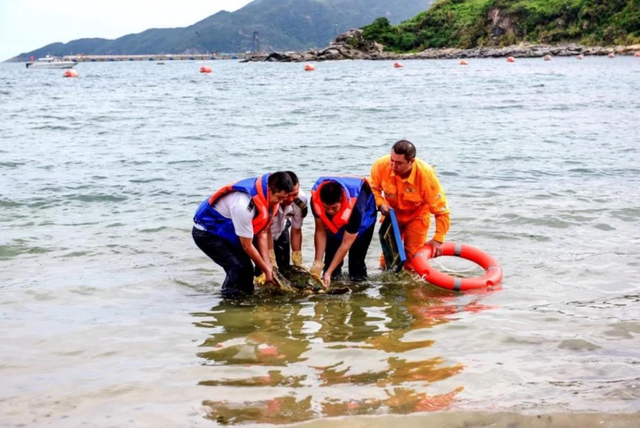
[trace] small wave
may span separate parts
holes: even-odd
[[[87,251],[74,251],[76,252],[71,252],[62,256],[64,258],[75,258],[84,256],[92,254],[91,252]]]
[[[70,195],[65,198],[71,200],[75,200],[83,202],[122,202],[128,199],[122,196],[118,196],[105,194],[90,194],[88,195]]]
[[[207,141],[209,138],[207,136],[197,135],[189,135],[191,136],[187,136],[181,137],[182,140],[191,141]]]
[[[593,226],[596,229],[604,231],[612,231],[616,230],[615,228],[607,224],[600,223]]]
[[[194,160],[187,160],[171,161],[167,162],[168,165],[187,164],[198,164],[202,163],[202,160],[196,159]]]
[[[25,163],[19,162],[0,162],[0,167],[11,168],[16,168],[20,166],[25,165]]]
[[[611,212],[611,216],[626,222],[634,222],[640,220],[640,208],[622,208],[624,209],[615,210]]]
[[[298,124],[298,122],[286,121],[281,121],[283,122],[275,123],[271,123],[264,125],[268,128],[273,128],[289,126],[294,126]]]
[[[45,125],[41,126],[35,127],[32,129],[39,130],[58,131],[64,131],[70,130],[74,129],[70,127],[57,125],[53,126],[48,125]]]
[[[558,229],[565,229],[581,224],[578,222],[571,222],[567,221],[557,218],[551,217],[539,218],[535,218],[522,216],[515,214],[506,214],[502,216],[511,220],[507,223],[517,225],[532,225],[553,228]]]
[[[0,199],[0,207],[5,208],[10,208],[22,206],[23,204],[10,200],[8,200]]]
[[[484,108],[487,110],[509,110],[524,109],[524,105],[520,104],[512,104],[514,105],[494,106],[488,106]]]
[[[129,182],[134,183],[148,183],[162,181],[166,181],[165,179],[161,178],[152,178],[148,179],[135,179],[129,180]]]
[[[164,226],[163,226],[156,228],[152,228],[139,230],[140,233],[155,233],[164,230],[168,229],[168,227]]]
[[[595,174],[598,172],[594,169],[588,168],[573,168],[568,170],[568,172],[572,173],[585,174]]]
[[[146,161],[133,160],[123,159],[124,160],[120,160],[120,163],[126,164],[137,165],[144,165],[152,163],[153,162],[144,160]],[[155,153],[150,153],[153,154],[157,154],[164,155],[168,153],[164,152],[157,152]]]
[[[56,201],[58,200],[52,200],[48,198],[33,198],[29,201],[32,202],[28,204],[29,209],[30,208],[47,208],[60,205],[58,204],[60,203]]]
[[[0,245],[0,260],[7,260],[26,254],[42,254],[54,251],[49,249],[41,247],[31,247],[19,245]]]

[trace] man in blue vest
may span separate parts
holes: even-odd
[[[253,278],[254,274],[254,263],[265,275],[266,282],[273,282],[273,268],[269,256],[269,244],[272,240],[270,226],[279,204],[283,200],[292,192],[294,186],[290,177],[286,172],[277,172],[259,177],[246,179],[224,187],[209,198],[202,202],[195,214],[192,235],[196,245],[216,263],[225,270],[226,277],[222,285],[223,297],[234,298],[252,294],[254,290]]]
[[[329,286],[332,279],[341,274],[341,270],[345,256],[349,253],[349,275],[351,279],[357,281],[364,280],[367,276],[367,271],[365,259],[374,231],[377,213],[374,195],[366,179],[360,177],[346,176],[320,177],[312,188],[311,205],[313,214],[315,218],[315,258],[310,272],[319,276],[324,266],[326,268],[322,277],[325,286]],[[324,255],[324,264],[322,260]]]

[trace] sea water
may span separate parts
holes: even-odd
[[[407,61],[403,70],[386,61],[317,63],[315,72],[304,72],[302,64],[211,62],[212,74],[200,74],[198,62],[78,63],[79,78],[65,79],[61,70],[26,70],[23,64],[0,64],[0,426],[214,426],[218,424],[282,424],[310,421],[312,426],[544,426],[637,426],[640,400],[640,58],[587,59],[521,60],[509,65],[502,59],[473,60],[464,68],[455,61]],[[380,246],[375,236],[367,260],[371,280],[347,296],[270,297],[263,294],[237,304],[220,299],[223,271],[196,248],[189,233],[197,205],[225,183],[275,170],[294,170],[307,193],[319,175],[332,174],[368,175],[372,163],[401,138],[415,142],[419,157],[434,166],[448,197],[452,219],[448,240],[480,247],[499,261],[505,273],[501,289],[461,295],[439,290],[412,276],[382,273],[378,266]],[[483,274],[478,267],[451,257],[433,261],[439,269],[468,276]],[[303,226],[305,264],[313,260],[313,221],[309,217]]]

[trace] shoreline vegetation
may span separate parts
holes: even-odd
[[[523,42],[518,44],[501,47],[483,46],[466,49],[454,48],[429,48],[419,52],[409,53],[402,53],[387,51],[384,46],[376,42],[363,38],[363,29],[354,29],[337,37],[327,48],[320,50],[311,50],[304,52],[247,53],[244,62],[302,62],[325,61],[354,60],[389,60],[446,59],[493,58],[511,57],[516,58],[542,58],[546,56],[568,57],[573,56],[607,56],[611,54],[615,55],[636,56],[640,55],[640,44],[625,46],[606,47],[600,46],[586,46],[574,43],[566,43],[554,45],[544,44],[534,44]]]
[[[436,0],[429,9],[398,25],[391,25],[387,18],[381,17],[361,29],[355,29],[340,35],[326,49],[303,52],[293,52],[247,55],[247,61],[292,62],[359,59],[376,60],[491,58],[505,57],[532,58],[548,56],[577,56],[636,55],[640,49],[640,0],[617,0],[613,1],[589,0]]]

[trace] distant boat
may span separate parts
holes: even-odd
[[[76,63],[73,61],[68,60],[64,60],[59,58],[47,55],[46,57],[37,59],[36,61],[26,63],[26,68],[55,69],[69,69],[74,67]]]

